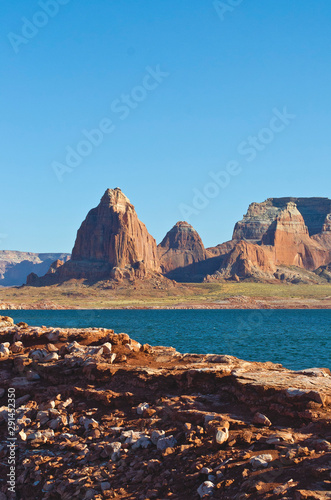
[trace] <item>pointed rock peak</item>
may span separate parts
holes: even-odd
[[[106,263],[113,267],[125,268],[127,266],[133,266],[144,260],[147,271],[159,271],[159,263],[155,239],[148,232],[144,224],[139,219],[132,204],[119,188],[106,190],[98,206],[89,212],[78,231],[72,254],[72,261],[97,261]]]
[[[193,250],[198,248],[204,250],[204,246],[200,237],[196,230],[188,223],[185,221],[178,221],[166,235],[162,241],[159,246],[166,248],[186,250]]]
[[[171,230],[172,231],[176,230],[179,231],[183,231],[188,230],[196,232],[196,231],[188,222],[184,221],[178,221],[173,227]]]
[[[125,212],[128,206],[132,209],[134,208],[130,201],[121,190],[122,189],[118,188],[112,189],[107,189],[101,199],[100,205],[102,206],[113,207],[114,210],[120,212]]]

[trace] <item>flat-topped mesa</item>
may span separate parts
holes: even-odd
[[[207,253],[200,237],[196,230],[191,225],[184,221],[178,221],[166,235],[162,241],[158,246],[158,252],[163,272],[166,273],[189,266],[192,264],[200,262],[207,258]]]
[[[139,220],[134,207],[119,188],[107,189],[98,206],[90,211],[77,233],[76,241],[72,253],[72,261],[79,261],[88,260],[108,263],[113,267],[125,268],[127,266],[133,266],[143,261],[146,269],[152,271],[159,271],[159,263],[155,239],[148,232],[145,225]]]
[[[285,209],[283,209],[263,237],[261,242],[265,245],[272,245],[274,248],[274,261],[275,265],[284,265],[301,267],[310,270],[314,270],[328,259],[328,252],[326,251],[309,236],[309,232],[302,215],[294,202],[288,202]]]
[[[331,259],[331,216],[329,212],[331,208],[331,200],[323,198],[276,198],[267,200],[262,203],[252,203],[242,221],[236,224],[233,236],[234,247],[222,262],[220,268],[211,276],[206,277],[206,281],[234,278],[252,278],[256,280],[278,278],[298,281],[297,273],[285,269],[293,266],[309,271],[313,271],[320,267],[328,264]],[[315,280],[315,275],[309,277],[302,275],[302,278]]]
[[[270,198],[261,203],[251,203],[244,218],[236,224],[233,235],[233,240],[239,240],[243,239],[254,242],[262,241],[263,237],[268,230],[270,226],[287,206],[291,202],[296,204],[298,210],[302,216],[310,236],[318,235],[324,231],[331,231],[331,200],[327,198],[304,198],[289,197],[285,198]]]

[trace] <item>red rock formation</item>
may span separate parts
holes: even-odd
[[[200,237],[196,230],[191,225],[186,222],[180,221],[168,232],[163,240],[158,246],[158,250],[162,271],[165,273],[176,270],[204,260],[207,258],[207,253]]]
[[[331,201],[326,198],[273,198],[260,203],[251,204],[243,220],[236,224],[232,241],[211,248],[205,249],[200,236],[188,222],[178,222],[167,234],[158,247],[144,225],[138,218],[133,206],[120,189],[107,190],[98,206],[90,211],[78,231],[71,260],[63,265],[54,264],[47,275],[41,279],[31,273],[27,283],[32,285],[56,283],[73,279],[94,281],[142,278],[162,271],[167,277],[181,281],[201,281],[208,275],[208,279],[240,278],[269,279],[273,278],[300,281],[297,271],[283,269],[291,267],[312,271],[329,264],[331,260]]]
[[[262,239],[262,244],[272,245],[274,248],[274,261],[275,265],[295,266],[310,270],[315,270],[316,268],[329,262],[330,258],[330,252],[309,236],[308,228],[306,226],[304,220],[295,203],[289,202],[284,210],[278,216],[275,222],[269,229]]]
[[[236,245],[237,241],[233,240],[232,240],[225,242],[214,247],[210,247],[206,249],[208,257],[209,258],[226,255],[230,253]]]
[[[220,268],[214,275],[206,277],[208,282],[216,279],[233,278],[237,276],[241,278],[269,279],[273,277],[299,281],[298,273],[288,272],[283,268],[294,266],[303,269],[312,271],[323,265],[327,265],[331,260],[331,217],[328,213],[323,220],[320,215],[324,209],[328,210],[331,208],[324,198],[318,214],[316,198],[310,203],[305,199],[301,200],[301,212],[293,201],[287,199],[270,199],[260,204],[254,203],[250,205],[248,212],[242,221],[236,224],[233,238],[233,242],[240,241],[222,262]],[[311,237],[302,212],[304,212],[312,232],[319,226],[322,232]],[[309,214],[307,206],[312,210]],[[249,237],[246,241],[240,240],[245,238]],[[285,200],[287,205],[283,205]]]
[[[17,414],[15,450],[16,454],[16,496],[9,494],[9,479],[4,479],[0,493],[0,499],[17,497],[23,500],[48,499],[90,499],[94,498],[191,500],[200,498],[262,500],[308,499],[330,499],[330,462],[331,378],[329,369],[304,367],[299,371],[291,371],[280,364],[244,361],[224,353],[208,354],[183,354],[170,347],[142,345],[124,333],[115,334],[112,329],[31,327],[24,323],[13,324],[13,319],[0,317],[1,398],[0,423],[1,454],[0,477],[8,477],[8,431],[12,423],[8,394],[15,393]],[[264,351],[257,349],[254,358],[266,358],[268,352],[266,339]],[[203,495],[206,484],[212,495]],[[241,333],[243,340],[249,341],[249,334]]]
[[[145,225],[138,218],[134,207],[120,189],[107,189],[97,208],[90,211],[78,231],[76,241],[72,253],[72,261],[95,261],[104,262],[114,267],[124,268],[128,266],[132,266],[139,262],[144,262],[146,270],[159,271],[159,263],[156,244],[154,239],[148,232]]]
[[[272,248],[268,246],[263,247],[255,244],[244,241],[239,241],[234,247],[232,251],[228,254],[219,270],[211,276],[207,275],[205,281],[213,281],[221,279],[226,279],[233,278],[237,280],[236,277],[243,279],[248,278],[267,280],[273,279],[276,268],[273,261],[274,252]]]
[[[302,198],[289,197],[285,198],[270,198],[261,203],[252,203],[242,221],[237,222],[234,230],[233,239],[238,240],[244,239],[254,242],[261,241],[270,226],[287,206],[287,204],[291,202],[296,204],[297,208],[301,214],[308,229],[310,236],[316,235],[324,231],[330,231],[331,225],[331,200],[327,198]]]
[[[48,274],[52,274],[56,272],[60,267],[64,265],[64,261],[59,259],[52,263],[47,273]]]
[[[92,281],[97,281],[113,279],[131,279],[135,277],[141,278],[145,277],[150,273],[158,273],[160,269],[156,243],[154,239],[148,232],[145,225],[139,220],[134,207],[120,189],[107,189],[99,205],[90,211],[77,233],[76,241],[72,253],[71,260],[39,280],[31,275],[28,284],[34,285],[43,285],[66,281],[72,279],[80,279]]]

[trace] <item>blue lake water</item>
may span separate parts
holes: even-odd
[[[15,322],[24,321],[33,326],[75,327],[102,327],[114,329],[116,333],[124,332],[140,342],[155,345],[166,345],[175,347],[179,352],[228,354],[247,360],[258,361],[270,361],[283,364],[285,367],[297,370],[310,367],[326,367],[331,369],[330,351],[331,347],[331,310],[59,310],[21,310],[17,311],[2,311],[1,314],[6,314],[14,318]]]

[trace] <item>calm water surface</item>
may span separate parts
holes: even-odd
[[[270,361],[282,364],[286,367],[297,370],[310,367],[327,367],[331,369],[330,351],[331,347],[331,310],[160,310],[30,310],[0,312],[14,318],[15,322],[24,321],[33,326],[75,327],[102,327],[114,329],[116,333],[124,332],[140,342],[155,345],[166,345],[174,347],[181,352],[229,354],[243,359],[255,361]]]

